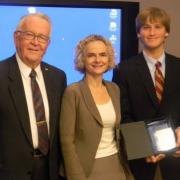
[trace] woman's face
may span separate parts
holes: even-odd
[[[109,66],[109,58],[107,50],[107,47],[102,41],[98,40],[97,41],[93,41],[89,43],[86,47],[85,52],[85,60],[84,65],[85,63],[85,69],[86,75],[97,76],[102,76],[104,72],[106,72]]]

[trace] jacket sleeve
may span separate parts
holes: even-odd
[[[119,64],[120,65],[116,67],[113,72],[113,77],[112,81],[116,83],[119,87],[121,91],[120,101],[121,107],[122,123],[133,122],[133,118],[130,97],[128,86],[128,81],[126,77],[126,69],[124,69],[124,67]]]
[[[67,88],[63,96],[61,109],[60,120],[60,137],[62,150],[65,166],[65,170],[68,180],[85,180],[85,174],[81,165],[80,161],[76,152],[75,141],[75,128],[77,124],[76,119],[76,108],[77,110],[76,102],[77,96],[75,91],[71,88]]]

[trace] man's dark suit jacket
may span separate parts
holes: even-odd
[[[20,72],[15,56],[1,62],[0,63],[0,180],[30,180],[33,164],[33,158],[32,154],[33,150],[32,139],[30,127],[30,123],[24,89]],[[50,174],[51,180],[58,180],[58,170],[61,157],[60,158],[60,153],[58,125],[59,121],[60,105],[61,97],[66,86],[66,77],[64,72],[45,63],[42,63],[41,66],[45,83],[49,105],[50,123],[50,141],[49,164]]]
[[[169,115],[174,119],[173,123],[175,127],[180,126],[180,59],[168,54],[165,55],[165,83],[163,95],[162,100],[160,106],[157,99],[153,82],[148,67],[142,53],[130,59],[119,64],[117,68],[114,70],[113,77],[113,81],[117,83],[121,89],[121,99],[122,121],[123,123],[143,120],[147,120],[157,118],[163,116]],[[131,168],[137,180],[153,180],[156,165],[152,164],[147,164],[143,158],[138,160],[134,160],[130,162]],[[180,175],[179,171],[180,165],[180,158],[168,157],[160,162],[160,166],[163,177],[164,180],[180,180]]]

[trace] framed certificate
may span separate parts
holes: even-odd
[[[148,123],[146,123],[146,125],[151,142],[153,151],[154,154],[167,153],[171,152],[176,150],[176,137],[172,123],[172,121],[170,117],[163,117],[165,118],[156,119],[158,120]]]

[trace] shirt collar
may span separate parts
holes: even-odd
[[[151,65],[155,65],[157,61],[161,62],[161,63],[164,67],[165,63],[165,52],[163,52],[161,56],[157,59],[151,57],[147,55],[148,54],[144,51],[143,50],[143,54],[147,63]]]
[[[19,68],[21,73],[24,78],[29,78],[29,75],[32,69],[33,68],[31,68],[24,63],[20,58],[16,52],[16,57]],[[37,76],[35,77],[39,78],[41,74],[41,68],[39,64],[34,70],[36,71]]]

